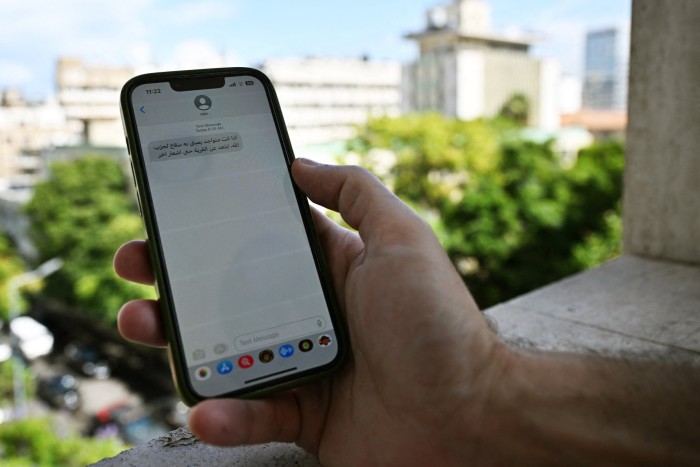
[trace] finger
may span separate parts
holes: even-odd
[[[395,196],[374,176],[366,170],[359,167],[322,165],[306,159],[299,159],[293,164],[292,171],[296,182],[311,200],[330,209],[338,211],[349,225],[357,230],[368,248],[372,247],[371,243],[375,240],[382,244],[393,244],[418,238],[425,233],[426,225],[412,210]]]
[[[189,418],[189,425],[192,432],[204,442],[220,446],[232,446],[261,443],[274,441],[285,442],[294,442],[299,438],[301,425],[301,412],[294,393],[290,392],[276,396],[258,400],[220,399],[207,400],[197,405],[192,411]]]
[[[320,212],[316,209],[312,209],[312,213],[317,232],[323,249],[327,264],[330,269],[334,284],[334,287],[338,295],[339,302],[344,303],[344,298],[345,281],[351,266],[356,257],[361,254],[363,248],[363,244],[357,233],[349,230],[340,226]]]
[[[150,300],[134,300],[123,305],[118,314],[117,321],[119,331],[125,339],[141,344],[158,347],[164,347],[167,343],[163,330],[158,307],[157,302]]]
[[[115,255],[113,264],[115,272],[121,277],[130,281],[150,285],[154,284],[154,277],[149,260],[148,247],[147,242],[140,240],[135,240],[122,245],[118,250]]]

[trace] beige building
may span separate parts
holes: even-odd
[[[496,116],[509,99],[518,93],[527,96],[530,106],[529,125],[554,130],[559,123],[558,100],[560,70],[556,62],[536,58],[528,54],[532,40],[507,36],[493,32],[491,28],[489,4],[482,0],[456,0],[448,5],[435,7],[427,11],[425,30],[407,35],[419,45],[420,55],[416,62],[404,68],[405,111],[437,111],[447,115],[465,119]]]
[[[71,122],[78,122],[82,125],[83,143],[90,146],[111,147],[121,147],[125,145],[119,110],[119,95],[123,84],[135,74],[134,69],[130,67],[99,66],[86,66],[81,60],[73,58],[60,58],[57,65],[56,76],[58,102],[65,111],[67,119]]]
[[[277,92],[292,142],[296,145],[305,145],[343,140],[353,137],[357,126],[365,123],[369,117],[382,115],[397,116],[401,109],[401,65],[397,62],[339,58],[284,58],[265,61],[260,68],[271,78]]]
[[[592,109],[582,109],[577,112],[568,114],[561,114],[561,123],[562,127],[575,127],[584,128],[592,133],[597,140],[618,139],[624,139],[627,125],[627,111],[623,109],[602,110]]]
[[[133,69],[125,67],[87,66],[77,59],[62,58],[57,61],[56,76],[57,96],[44,102],[34,103],[25,101],[18,90],[10,89],[3,90],[0,105],[0,190],[33,186],[43,175],[48,154],[56,148],[69,146],[124,147],[124,139],[119,112],[119,94],[122,84],[133,75]]]
[[[43,174],[43,154],[54,147],[79,144],[82,125],[78,122],[69,122],[64,109],[55,101],[49,101],[38,104],[25,101],[18,90],[7,89],[3,91],[0,103],[0,191],[11,188],[16,189],[33,186]]]
[[[0,110],[0,189],[21,186],[31,187],[38,181],[49,152],[56,147],[77,146],[108,148],[124,148],[124,138],[119,112],[119,95],[122,85],[136,73],[129,67],[100,66],[88,65],[76,58],[60,58],[57,63],[56,74],[57,95],[55,100],[33,105],[24,101],[18,92],[9,90],[4,93]],[[401,66],[396,62],[332,58],[286,58],[266,61],[262,66],[276,87],[293,143],[303,145],[341,141],[353,136],[357,125],[364,124],[371,115],[397,115],[401,107]]]

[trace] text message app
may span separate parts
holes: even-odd
[[[251,384],[271,373],[295,372],[330,362],[333,356],[311,352],[311,340],[333,332],[326,302],[292,186],[285,157],[265,89],[257,79],[245,76],[229,79],[223,88],[178,92],[171,90],[168,83],[161,83],[162,92],[154,96],[137,87],[132,94],[133,108],[147,107],[148,112],[136,114],[147,180],[185,357],[196,389],[205,397],[231,391],[231,380],[241,385]],[[260,350],[280,346],[280,358],[260,357],[267,365],[253,365]],[[292,358],[294,346],[306,352],[296,360]],[[228,85],[241,80],[255,84],[242,87]],[[229,360],[238,364],[245,372],[235,371]],[[208,365],[217,370],[213,375]]]

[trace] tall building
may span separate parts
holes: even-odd
[[[370,116],[399,115],[401,108],[401,67],[398,62],[361,59],[312,57],[272,59],[265,62],[260,66],[274,84],[292,141],[296,145],[324,143],[348,139],[354,135],[356,127],[365,123]]]
[[[86,66],[79,59],[60,58],[57,63],[56,74],[57,96],[44,102],[27,102],[18,90],[5,89],[0,96],[0,190],[7,189],[30,188],[45,175],[46,158],[49,153],[55,153],[56,149],[73,146],[124,147],[124,139],[119,112],[119,94],[121,87],[134,73],[132,69],[127,67]]]
[[[629,28],[625,26],[608,28],[589,32],[586,38],[585,71],[583,93],[583,107],[588,109],[611,110],[619,110],[626,109],[629,50],[630,39]]]
[[[80,123],[69,122],[64,109],[54,99],[39,103],[26,101],[18,90],[5,89],[0,96],[0,191],[7,189],[19,190],[33,186],[45,173],[43,155],[46,151],[59,146],[78,144],[80,140]]]
[[[92,146],[103,146],[120,147],[124,146],[124,139],[119,110],[119,96],[122,85],[136,73],[129,67],[102,66],[86,65],[79,59],[73,58],[60,58],[57,65],[56,80],[58,91],[57,97],[61,106],[65,111],[68,120],[82,124],[83,128],[83,143]]]
[[[528,54],[532,41],[528,39],[512,37],[494,32],[491,27],[489,4],[482,0],[456,0],[451,4],[434,7],[426,12],[426,29],[406,36],[419,44],[420,56],[416,62],[404,68],[404,111],[437,111],[447,115],[465,119],[496,116],[511,97],[519,94],[524,95],[530,103],[529,125],[549,129],[557,128],[559,123],[558,100],[559,65],[555,62],[536,58]]]

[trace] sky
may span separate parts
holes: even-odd
[[[409,62],[419,54],[416,45],[402,36],[425,28],[425,11],[433,6],[447,4],[451,0],[200,0],[196,1],[174,0],[0,0],[0,89],[11,86],[20,88],[27,98],[38,100],[54,94],[55,63],[59,56],[78,57],[88,64],[125,65],[146,69],[146,65],[155,64],[161,69],[194,68],[218,64],[228,66],[255,66],[270,58],[317,56],[348,57],[368,56],[374,59],[388,59]],[[630,17],[631,0],[489,0],[493,26],[496,31],[533,34],[540,38],[533,50],[536,55],[558,60],[565,73],[581,77],[582,72],[585,34],[587,30],[627,23]]]

